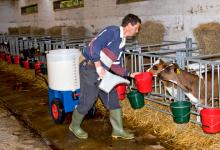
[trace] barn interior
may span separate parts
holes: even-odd
[[[49,75],[46,55],[51,51],[59,49],[76,49],[80,51],[105,27],[111,25],[120,26],[122,18],[127,14],[131,13],[140,17],[142,21],[140,32],[134,37],[128,39],[123,56],[123,66],[133,72],[137,71],[141,72],[145,72],[150,69],[159,68],[157,60],[163,60],[166,66],[161,70],[164,70],[173,63],[177,64],[179,68],[177,74],[181,73],[185,71],[198,77],[196,102],[193,101],[189,94],[192,90],[184,90],[177,82],[170,82],[172,89],[169,93],[166,88],[167,81],[160,79],[161,75],[161,71],[152,77],[152,88],[150,92],[142,93],[144,98],[143,105],[135,104],[128,98],[128,94],[139,87],[133,78],[131,84],[126,87],[126,95],[120,101],[123,112],[123,117],[128,125],[140,128],[142,134],[149,132],[156,136],[160,139],[159,145],[165,145],[160,149],[188,149],[192,150],[197,149],[220,149],[219,139],[220,125],[220,76],[220,25],[219,21],[220,3],[218,0],[201,0],[197,1],[183,0],[75,0],[0,0],[0,70],[4,72],[9,72],[15,74],[18,78],[26,79],[32,82],[34,86],[47,90],[51,82],[47,80]],[[191,118],[177,122],[173,113],[180,110],[173,110],[173,102],[189,101],[191,106],[183,105],[174,108],[184,107],[189,110],[184,115]],[[67,128],[68,116],[58,120],[52,116],[51,123],[55,120],[54,127],[58,124]],[[104,107],[102,103],[98,100],[95,106],[98,112],[105,116],[109,113]],[[203,114],[201,110],[207,109],[209,113]],[[204,120],[209,123],[204,125]],[[189,80],[189,78],[184,78],[184,80]]]

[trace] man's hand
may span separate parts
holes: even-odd
[[[135,73],[131,73],[130,76],[132,78],[133,78],[137,75],[141,73],[142,72],[133,72]]]
[[[94,62],[96,69],[96,71],[99,76],[100,79],[101,77],[101,79],[105,76],[106,72],[106,69],[102,67],[101,63],[99,62],[101,61],[96,61],[98,62]]]
[[[96,70],[96,71],[99,76],[99,78],[103,79],[104,75],[105,77],[106,71],[104,68],[100,66],[101,67],[97,67]]]

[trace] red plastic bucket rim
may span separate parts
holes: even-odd
[[[150,72],[142,72],[142,73],[135,75],[135,81],[138,91],[142,93],[147,93],[152,91],[152,80],[153,74]]]
[[[116,87],[116,91],[118,95],[118,98],[121,100],[125,99],[126,91],[126,84],[123,83],[121,84],[116,85],[115,89]]]
[[[114,87],[124,87],[128,86],[124,83],[120,83],[122,84],[118,84]]]
[[[205,116],[215,116],[219,115],[220,118],[220,109],[218,108],[204,108],[200,111],[200,115]]]
[[[152,76],[153,76],[153,73],[151,72],[142,72],[142,73],[135,75],[135,79],[138,79],[149,76],[149,75]]]

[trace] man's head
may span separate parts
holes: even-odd
[[[137,33],[138,33],[140,27],[141,21],[141,19],[137,16],[133,14],[129,14],[127,15],[123,18],[121,26],[124,28],[124,36],[126,37],[133,36]]]

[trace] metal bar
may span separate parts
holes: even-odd
[[[220,57],[220,53],[215,54],[203,55],[197,56],[193,56],[190,58],[195,59],[202,59],[213,58],[218,57],[219,58]]]
[[[218,97],[218,101],[219,107],[220,109],[220,69],[219,65],[217,65],[217,69],[218,81],[218,94],[219,92]]]
[[[207,87],[208,89],[207,82],[207,65],[205,65],[205,106],[209,105],[208,104],[208,100]]]
[[[170,104],[156,100],[157,99],[148,98],[144,98],[152,102],[166,106],[169,106]]]
[[[151,109],[156,110],[163,113],[170,115],[172,115],[170,112],[159,109],[148,104],[145,104],[145,107],[147,107]]]
[[[201,71],[201,63],[199,63],[199,84],[198,97],[199,102],[201,99],[201,74],[202,76]]]
[[[212,87],[211,86],[212,92],[211,99],[212,103],[212,107],[214,107],[214,89],[215,91],[214,87],[214,83],[215,85],[214,80],[215,77],[214,72],[214,67],[215,67],[212,63],[211,67],[212,65],[212,71],[211,69],[212,73],[212,79],[211,83]]]
[[[150,48],[155,47],[168,46],[173,45],[177,45],[185,43],[185,41],[181,42],[172,42],[165,44],[159,44],[145,45],[140,45],[142,49],[143,48],[147,48],[152,47]]]

